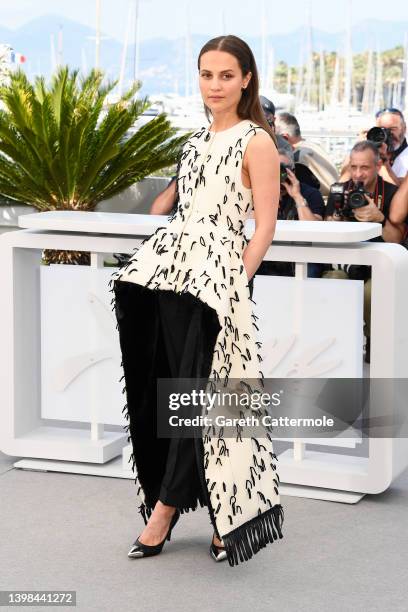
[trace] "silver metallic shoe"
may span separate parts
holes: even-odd
[[[147,545],[140,542],[139,539],[136,539],[128,553],[128,557],[133,558],[140,558],[157,555],[162,551],[166,538],[169,542],[171,538],[171,533],[173,528],[177,522],[180,516],[180,512],[177,508],[171,520],[168,531],[163,541],[156,545],[152,546]]]
[[[227,554],[224,547],[220,547],[214,544],[214,537],[213,539],[210,546],[210,554],[214,561],[219,562],[220,562],[227,559]]]

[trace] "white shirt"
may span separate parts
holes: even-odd
[[[393,171],[397,177],[401,178],[405,177],[405,176],[408,171],[408,146],[396,157],[392,166]]]

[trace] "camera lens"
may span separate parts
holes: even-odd
[[[283,183],[287,180],[288,176],[288,175],[285,164],[281,163],[280,166],[280,182]]]
[[[367,204],[367,202],[364,196],[364,194],[358,192],[354,192],[349,195],[349,204],[351,208],[358,208],[363,206]]]
[[[384,128],[378,127],[372,127],[367,133],[367,140],[368,140],[377,144],[381,144],[387,140],[387,134]]]

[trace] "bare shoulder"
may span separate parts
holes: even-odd
[[[270,135],[264,130],[258,130],[255,135],[252,136],[247,145],[243,161],[244,170],[247,170],[251,166],[260,162],[269,163],[273,160],[276,160],[278,156],[276,146]]]
[[[262,158],[273,158],[277,156],[277,151],[276,146],[270,135],[264,130],[259,130],[249,141],[246,149],[246,153],[245,157],[249,161]]]
[[[270,135],[265,131],[266,130],[261,129],[256,131],[256,132],[250,139],[248,143],[247,149],[250,150],[260,151],[261,150],[270,150],[277,149]]]

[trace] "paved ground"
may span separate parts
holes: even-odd
[[[295,612],[301,611],[408,612],[408,597],[406,575],[408,564],[408,473],[403,474],[386,493],[375,496],[367,496],[355,506],[291,497],[281,497],[285,510],[284,539],[269,546],[248,562],[233,568],[226,563],[214,564],[208,553],[211,531],[207,510],[202,509],[182,517],[174,531],[172,541],[167,542],[161,555],[150,559],[132,560],[127,557],[127,550],[142,528],[142,522],[135,508],[135,487],[131,480],[18,470],[12,468],[12,459],[0,454],[0,588],[4,590],[33,589],[67,589],[77,591],[77,610],[88,612],[172,611]],[[72,608],[26,607],[33,610],[59,610]]]

